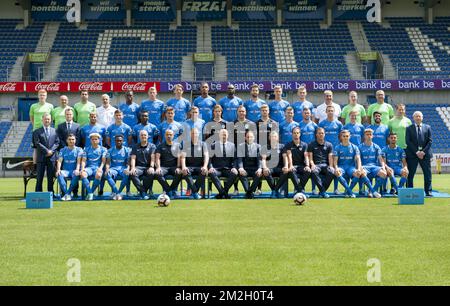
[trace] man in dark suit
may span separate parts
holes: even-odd
[[[42,186],[45,172],[47,172],[48,186],[48,191],[53,193],[53,183],[55,175],[55,163],[57,159],[57,150],[60,144],[59,138],[54,128],[51,127],[51,123],[52,119],[50,114],[45,113],[42,118],[43,126],[33,132],[33,142],[37,150],[37,175],[36,192],[42,192],[43,188]]]
[[[423,114],[418,111],[413,114],[414,123],[406,129],[406,139],[407,149],[406,147],[407,164],[409,173],[407,186],[412,189],[413,185],[413,180],[418,166],[420,163],[424,176],[424,189],[427,196],[432,197],[432,181],[431,162],[432,154],[431,147],[432,143],[431,134],[431,126],[422,123],[423,119]]]
[[[67,146],[67,145],[66,141],[69,134],[72,134],[76,136],[76,146],[80,147],[81,141],[81,130],[80,125],[74,122],[73,120],[74,114],[72,109],[68,108],[65,111],[65,115],[66,121],[63,123],[59,124],[56,128],[56,132],[59,138],[60,145],[59,149],[61,149]]]

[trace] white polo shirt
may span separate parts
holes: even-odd
[[[115,123],[114,114],[117,109],[114,107],[110,105],[108,108],[104,108],[103,105],[97,108],[97,123],[107,128],[112,124]]]
[[[326,103],[322,103],[324,104],[319,105],[315,110],[314,116],[319,120],[319,123],[327,119],[326,109],[328,105]],[[332,102],[333,107],[334,105],[335,111],[334,116],[336,120],[341,116],[341,112],[342,112],[340,105],[336,104],[337,103]]]

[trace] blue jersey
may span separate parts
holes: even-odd
[[[314,141],[315,141],[315,134],[318,127],[316,123],[312,121],[308,122],[310,123],[306,123],[303,121],[301,121],[299,125],[301,130],[301,141],[306,143],[309,144]]]
[[[380,125],[371,125],[370,128],[374,131],[373,134],[373,142],[377,144],[380,148],[383,148],[387,146],[387,140],[389,136],[390,132],[388,126],[382,124]]]
[[[350,142],[358,146],[364,141],[364,133],[365,127],[361,124],[358,123],[354,124],[349,123],[345,125],[343,129],[346,130],[348,130],[350,133]]]
[[[115,146],[114,147],[108,150],[106,156],[107,159],[110,160],[110,167],[113,168],[120,168],[124,169],[127,168],[130,155],[130,148],[126,147],[122,147],[119,151]]]
[[[150,143],[154,143],[154,138],[158,136],[159,136],[159,131],[157,127],[154,124],[150,123],[144,126],[141,122],[140,124],[135,125],[132,132],[137,144],[140,144],[141,142],[139,135],[141,130],[143,130],[147,131],[148,135],[148,140]]]
[[[80,147],[75,147],[72,149],[66,146],[59,152],[59,158],[63,160],[61,166],[61,170],[73,171],[76,169],[77,163],[78,158],[82,158],[83,151]]]
[[[162,140],[161,142],[164,142],[165,140],[165,134],[166,130],[172,130],[174,133],[174,140],[176,140],[183,132],[183,127],[180,123],[175,121],[171,123],[169,123],[166,121],[165,121],[161,123],[159,127],[159,133]]]
[[[105,158],[107,153],[107,149],[104,147],[100,146],[96,148],[98,149],[91,148],[93,147],[87,148],[85,149],[81,157],[86,159],[86,168],[99,168],[102,162],[102,158]]]
[[[152,100],[146,100],[141,103],[140,111],[147,111],[149,114],[149,122],[156,126],[160,126],[159,125],[162,121],[162,116],[165,110],[165,105],[163,104],[165,103],[160,100],[150,101]]]
[[[273,101],[269,103],[270,115],[271,119],[279,123],[283,122],[285,119],[285,112],[286,108],[290,106],[289,102],[282,100],[280,101]]]
[[[101,125],[97,124],[93,126],[92,125],[88,125],[84,126],[81,130],[81,136],[84,141],[85,147],[86,148],[90,148],[91,146],[89,135],[94,134],[92,133],[97,133],[101,136],[99,144],[101,147],[103,144],[103,139],[105,136],[106,132],[106,128]]]
[[[395,148],[391,148],[387,145],[382,151],[382,155],[385,160],[387,165],[392,168],[403,168],[403,165],[402,160],[407,158],[405,152],[401,147],[397,146]]]
[[[203,140],[203,133],[204,127],[206,124],[205,120],[199,119],[195,122],[191,119],[190,119],[186,121],[185,124],[186,127],[183,129],[187,136],[190,136],[190,133],[191,129],[196,128],[198,131],[200,140]]]
[[[229,122],[233,122],[238,119],[237,118],[237,110],[239,106],[243,105],[243,101],[239,97],[235,97],[232,99],[227,98],[229,97],[224,97],[219,101],[219,105],[223,108],[223,112],[222,116],[224,120]]]
[[[175,112],[175,115],[174,120],[179,122],[183,122],[185,121],[187,117],[187,113],[188,113],[191,107],[191,103],[186,99],[182,98],[179,100],[175,98],[173,98],[167,101],[167,107],[173,107]]]
[[[361,157],[361,161],[363,166],[379,166],[379,158],[382,154],[382,151],[379,146],[374,143],[371,144],[373,145],[368,146],[364,143],[362,143],[359,147]]]
[[[356,156],[360,156],[360,151],[356,145],[350,143],[348,146],[343,146],[345,145],[340,144],[335,147],[334,146],[333,155],[338,158],[338,167],[345,169],[353,167],[357,166],[356,165],[355,160]]]
[[[260,118],[261,120],[261,114],[260,110],[262,106],[267,104],[264,100],[258,99],[255,103],[253,100],[249,100],[244,103],[244,105],[246,109],[246,117],[251,121],[256,123]]]
[[[124,136],[123,143],[124,146],[128,146],[128,137],[132,135],[132,130],[129,126],[124,123],[120,124],[122,125],[111,124],[107,129],[106,134],[107,137],[110,137],[111,141],[111,146],[115,145],[114,144],[116,134],[117,135],[122,135]]]
[[[213,98],[209,96],[205,98],[204,99],[201,95],[194,100],[194,106],[195,106],[199,108],[199,118],[205,121],[205,122],[209,122],[212,121],[213,117],[213,109],[216,104],[216,100]]]
[[[139,119],[140,108],[139,105],[133,102],[133,103],[129,105],[125,103],[120,105],[119,104],[119,108],[123,113],[123,122],[129,126],[132,127],[136,125],[138,123]]]
[[[294,110],[294,121],[301,122],[303,119],[303,109],[307,108],[311,110],[311,117],[313,114],[314,106],[311,102],[307,101],[303,102],[297,101],[298,102],[293,102],[292,105],[291,105]]]
[[[324,128],[325,132],[325,141],[326,141],[330,142],[333,146],[334,147],[340,144],[339,135],[341,131],[343,128],[343,126],[341,122],[337,120],[331,121],[325,120],[319,123],[319,127]]]
[[[285,145],[292,141],[292,130],[297,127],[299,127],[299,124],[296,122],[294,121],[290,122],[284,121],[279,125],[280,143],[281,143]]]

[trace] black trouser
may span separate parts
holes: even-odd
[[[289,178],[293,182],[295,189],[296,192],[300,192],[303,191],[306,184],[311,175],[311,173],[304,170],[305,166],[295,166],[296,169],[292,172],[288,172],[287,174],[282,174],[275,188],[275,190],[279,190],[288,180]]]
[[[190,173],[186,176],[181,175],[183,174],[179,174],[175,175],[174,183],[172,185],[173,190],[176,190],[178,188],[178,184],[180,183],[182,179],[185,179],[187,183],[188,187],[192,192],[193,193],[198,193],[204,185],[206,177],[206,175],[203,175],[201,171],[201,167],[188,167]],[[194,184],[193,176],[198,176]]]
[[[161,174],[156,174],[155,172],[155,177],[163,188],[164,192],[168,193],[169,192],[176,189],[176,188],[181,181],[182,177],[182,175],[177,175],[176,172],[177,168],[175,167],[161,167]],[[174,177],[174,178],[171,185],[168,184],[165,177],[168,175],[170,175]]]
[[[311,179],[313,183],[317,186],[318,186],[320,192],[323,193],[327,191],[334,178],[334,173],[327,164],[319,164],[318,166],[317,164],[315,170],[311,172]],[[321,175],[325,176],[324,180],[322,180]]]
[[[220,195],[228,195],[229,190],[231,187],[235,182],[238,176],[230,171],[232,169],[220,168],[219,169],[215,169],[215,173],[211,174],[210,175],[212,181],[215,186],[219,192]],[[224,186],[222,188],[219,177],[223,177],[227,178],[227,180]]]
[[[151,186],[154,178],[153,175],[149,175],[147,172],[147,168],[143,167],[136,167],[136,175],[132,175],[130,176],[131,180],[141,195],[147,193],[150,188],[151,190]]]
[[[53,192],[53,184],[55,176],[55,165],[53,161],[49,158],[45,158],[45,162],[38,162],[37,165],[37,181],[35,191],[38,192],[42,192],[43,190],[43,183],[45,172],[47,172],[47,184],[48,184],[47,188],[48,192]]]
[[[407,156],[407,165],[409,173],[408,176],[408,181],[407,188],[413,188],[414,184],[414,177],[416,173],[419,163],[423,171],[424,179],[424,190],[427,194],[432,192],[432,179],[431,162],[430,158],[419,159],[417,156]]]
[[[258,177],[255,172],[259,169],[253,168],[248,168],[244,170],[247,172],[247,176],[243,176],[239,175],[239,179],[244,187],[244,191],[247,193],[251,193],[255,192],[258,186],[262,179],[262,177]],[[251,186],[249,186],[249,182],[248,177],[252,177],[253,181]]]

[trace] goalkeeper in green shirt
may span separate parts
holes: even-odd
[[[396,107],[396,116],[392,119],[389,121],[389,125],[388,126],[390,130],[391,133],[393,133],[397,134],[398,138],[397,145],[403,149],[406,149],[406,129],[413,123],[410,119],[406,117],[406,108],[404,104],[398,104]]]

